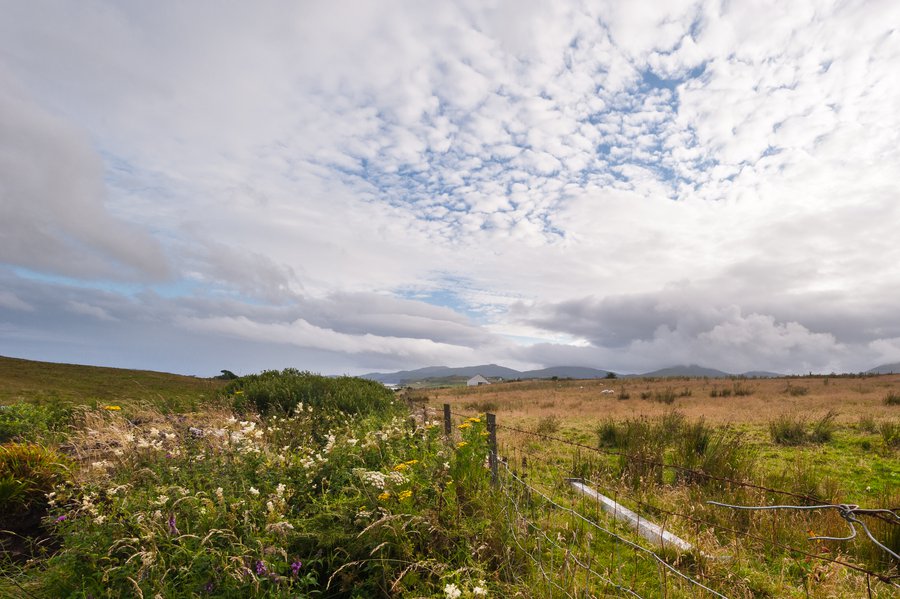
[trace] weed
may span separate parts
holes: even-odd
[[[798,417],[785,415],[774,420],[769,423],[769,430],[772,441],[777,444],[782,445],[793,446],[803,444],[806,440],[806,428],[807,424],[805,420]]]
[[[836,411],[831,410],[814,422],[808,437],[810,442],[817,443],[825,443],[831,441],[836,428],[835,419],[837,415]]]
[[[884,405],[900,405],[900,393],[894,392],[889,392],[885,397],[883,401]]]
[[[535,427],[535,432],[542,434],[551,434],[556,432],[559,430],[560,426],[559,418],[555,415],[550,415],[541,418],[537,423]]]
[[[652,398],[653,394],[649,391],[644,391],[640,393],[640,398],[643,400],[647,400]]]
[[[879,427],[879,431],[886,446],[892,449],[900,449],[900,422],[892,421],[883,421]]]
[[[621,390],[617,397],[618,400],[629,400],[631,396],[628,392],[623,389],[624,390]]]
[[[784,392],[794,397],[803,396],[807,395],[809,392],[809,388],[805,386],[799,386],[791,385],[789,382]]]
[[[653,400],[657,402],[662,403],[669,405],[673,403],[676,398],[676,394],[674,390],[670,387],[666,387],[664,390],[656,392],[653,397]]]
[[[498,408],[498,404],[494,401],[486,400],[477,400],[464,403],[463,406],[466,410],[473,411],[479,413],[496,412]]]
[[[866,414],[859,417],[856,427],[862,432],[871,433],[869,434],[878,432],[878,428],[875,419],[870,415]]]

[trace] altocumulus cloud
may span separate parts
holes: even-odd
[[[764,7],[719,1],[387,4],[274,2],[251,6],[201,2],[124,5],[87,1],[77,5],[5,2],[0,37],[0,352],[194,372],[221,364],[236,370],[292,365],[336,372],[494,361],[516,366],[584,364],[630,372],[689,361],[730,370],[857,370],[900,359],[900,324],[888,298],[900,296],[900,250],[894,242],[900,211],[895,182],[900,172],[900,86],[893,74],[900,66],[898,3],[772,3]]]

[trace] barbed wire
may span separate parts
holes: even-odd
[[[843,537],[819,536],[810,536],[808,540],[822,540],[845,541],[852,540],[858,535],[854,523],[860,525],[873,544],[877,546],[900,562],[900,555],[891,550],[874,537],[864,522],[853,516],[857,514],[863,514],[872,515],[876,513],[890,513],[900,524],[900,516],[890,510],[884,509],[865,509],[853,504],[828,504],[808,506],[783,505],[765,506],[753,506],[735,505],[712,501],[706,501],[707,504],[739,510],[755,511],[774,510],[794,510],[803,511],[829,509],[835,510],[847,524],[851,531],[850,535]]]
[[[518,518],[543,537],[546,541],[573,558],[571,559],[588,574],[592,574],[604,582],[621,591],[629,595],[643,599],[637,592],[616,582],[586,565],[568,548],[564,548],[547,535],[545,531],[523,514],[519,508],[519,504],[512,497],[506,489],[506,485],[501,485],[501,489],[508,501],[507,505],[511,505],[515,511]]]
[[[738,530],[707,519],[699,518],[692,515],[666,509],[643,501],[628,493],[621,493],[637,504],[668,516],[679,517],[700,525],[708,526],[719,530],[768,544],[775,547],[811,558],[836,564],[859,572],[868,576],[873,576],[885,583],[897,586],[892,580],[900,575],[885,575],[845,561],[812,553],[802,549],[788,545],[745,531]],[[600,483],[587,479],[581,479],[595,487],[603,487]]]
[[[824,505],[838,505],[836,504],[821,504],[821,500],[812,496],[717,476],[685,467],[646,459],[641,457],[596,447],[546,434],[497,423],[497,429],[503,429],[556,442],[573,447],[598,453],[642,462],[649,465],[673,469],[682,472],[743,487],[796,498]],[[900,575],[887,575],[841,560],[816,554],[744,531],[739,530],[705,519],[665,509],[642,501],[631,496],[636,503],[670,516],[679,517],[700,524],[765,543],[783,550],[793,552],[806,557],[836,564],[873,577],[893,586],[900,588],[894,580]],[[854,512],[860,515],[868,515],[895,525],[894,520],[886,518],[883,514],[888,514],[898,520],[897,509],[858,509]],[[896,553],[886,548],[873,537],[864,523],[859,522],[873,542],[896,558]],[[450,415],[462,418],[467,418],[473,416],[450,410]],[[814,508],[817,506],[792,506],[805,509]],[[757,506],[769,509],[778,506]],[[501,462],[507,468],[506,462]]]
[[[674,574],[694,585],[707,591],[717,597],[728,599],[725,596],[695,580],[682,572],[664,560],[655,552],[629,540],[607,529],[574,510],[560,504],[544,493],[518,477],[505,462],[500,462],[506,472],[524,487],[543,498],[548,503],[560,510],[569,513],[605,534],[613,537],[635,550],[646,554],[655,560],[662,566]]]

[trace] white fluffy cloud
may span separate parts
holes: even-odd
[[[890,25],[900,19],[897,3],[774,2],[766,6],[707,0],[670,2],[530,3],[517,2],[268,4],[158,3],[143,5],[6,3],[0,29],[0,248],[10,290],[0,297],[0,322],[41,333],[25,306],[110,325],[136,315],[177,337],[177,330],[304,348],[303,358],[343,372],[396,363],[402,366],[496,360],[537,365],[570,362],[634,371],[687,360],[730,369],[858,369],[895,354],[898,325],[887,300],[900,292],[900,251],[894,241],[900,210],[897,200],[900,38]],[[100,289],[118,299],[108,306],[76,290]]]

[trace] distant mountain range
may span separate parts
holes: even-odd
[[[900,373],[900,362],[895,363],[883,364],[867,371],[866,370],[866,374],[885,374]]]
[[[398,385],[426,380],[458,377],[469,378],[478,374],[488,378],[517,379],[549,379],[554,377],[576,379],[591,379],[606,378],[611,371],[593,368],[564,366],[546,368],[537,370],[520,371],[493,364],[455,368],[440,366],[428,367],[419,369],[389,373],[370,373],[360,377],[377,381],[387,384]],[[694,365],[680,365],[641,374],[618,375],[622,377],[700,377],[721,378],[735,375],[722,371]],[[764,378],[783,376],[777,373],[760,371],[741,373],[741,376]]]

